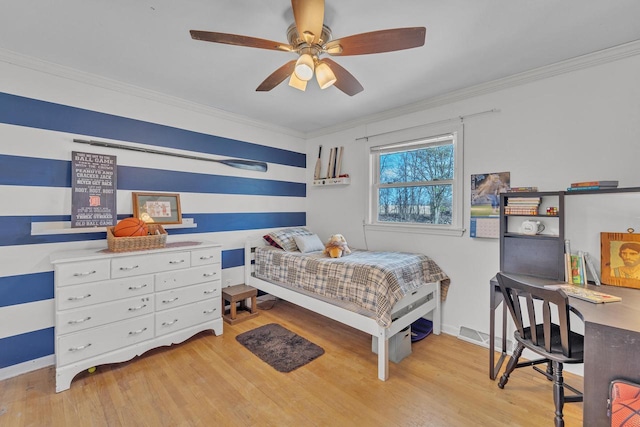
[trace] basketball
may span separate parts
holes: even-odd
[[[116,237],[125,237],[146,236],[148,232],[147,226],[145,222],[137,218],[130,217],[122,220],[117,223],[113,230],[113,235]]]

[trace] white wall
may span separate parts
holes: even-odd
[[[640,186],[640,176],[637,165],[640,154],[640,55],[626,58],[557,75],[457,101],[398,117],[357,126],[328,135],[315,137],[307,141],[308,181],[311,181],[318,147],[346,146],[343,170],[351,175],[351,185],[342,187],[309,187],[307,225],[324,239],[335,233],[343,233],[352,246],[362,248],[365,244],[362,222],[365,216],[368,187],[367,150],[363,141],[356,138],[422,125],[493,109],[500,112],[470,117],[464,121],[464,227],[469,227],[469,213],[470,175],[479,173],[511,171],[511,186],[536,186],[542,191],[564,190],[571,182],[602,179],[618,179],[621,187]],[[367,231],[366,238],[369,249],[384,249],[423,252],[433,258],[451,278],[451,286],[443,310],[444,331],[456,335],[462,325],[488,334],[489,279],[499,270],[499,240],[471,238],[466,233],[461,237]],[[624,231],[629,225],[640,231],[640,214],[631,215],[620,230],[600,229],[597,224],[579,229],[568,227],[568,233],[588,234],[591,243],[599,231]]]

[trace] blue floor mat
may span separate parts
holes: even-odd
[[[427,319],[421,318],[411,324],[411,342],[415,342],[419,341],[423,339],[433,332],[433,322]]]

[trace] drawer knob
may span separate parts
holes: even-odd
[[[74,273],[73,276],[76,277],[82,277],[97,273],[96,272],[96,270],[91,270],[93,271],[84,272]]]
[[[208,260],[213,258],[213,255],[209,255],[211,256],[202,256],[201,255],[200,260]]]
[[[181,260],[173,260],[168,262],[171,264],[180,264],[186,261],[183,259]]]
[[[129,335],[137,335],[142,333],[148,329],[145,326],[144,328],[135,331],[131,331],[130,330]]]
[[[206,295],[211,294],[216,292],[216,290],[215,289],[211,289],[209,290],[205,290],[204,293]]]
[[[178,300],[180,298],[176,297],[174,298],[173,298],[169,300],[163,300],[162,303],[166,304],[174,302]]]
[[[163,326],[170,326],[174,324],[179,320],[177,319],[172,320],[174,321],[167,322],[163,322],[162,325]]]
[[[135,265],[135,266],[124,267],[120,267],[120,270],[123,271],[130,271],[139,268],[139,265]]]
[[[213,308],[208,310],[203,311],[203,314],[210,314],[218,310],[215,308]]]
[[[79,296],[72,296],[68,298],[69,301],[73,301],[82,300],[88,298],[92,296],[91,294],[85,294],[87,295]]]
[[[142,289],[148,286],[147,284],[142,284],[144,285],[136,286],[131,286],[127,289],[132,290],[137,290]]]
[[[89,343],[88,344],[80,346],[74,347],[69,348],[69,351],[73,352],[83,350],[91,346],[93,344]]]
[[[209,277],[214,276],[218,273],[215,272],[211,272],[213,273],[205,273],[204,272],[203,277]]]
[[[133,307],[131,307],[127,310],[132,311],[137,311],[146,307],[146,304],[144,304],[139,306]]]
[[[91,316],[88,316],[88,317],[81,319],[74,320],[68,321],[68,325],[69,323],[70,325],[82,323],[91,319]]]

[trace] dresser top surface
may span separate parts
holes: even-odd
[[[185,250],[203,249],[208,248],[217,247],[221,248],[221,244],[209,241],[180,241],[167,243],[165,248],[122,252],[112,252],[105,248],[100,248],[64,251],[54,252],[50,254],[50,262],[54,264],[62,262],[71,262],[83,260],[114,258],[153,254],[167,252],[175,252]]]

